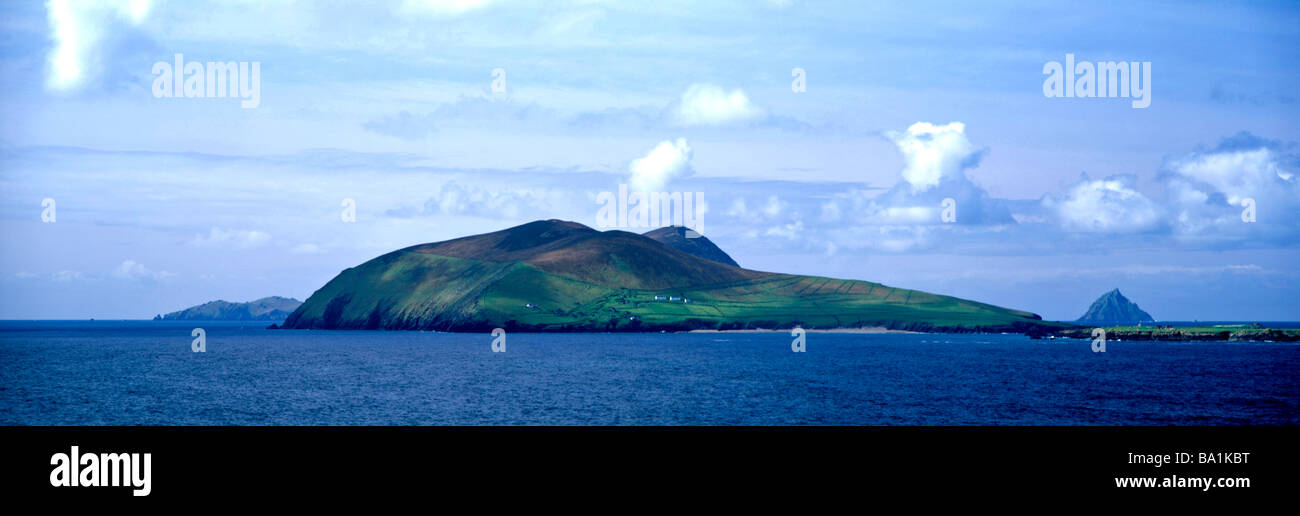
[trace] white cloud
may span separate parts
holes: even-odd
[[[191,245],[203,247],[225,247],[250,248],[259,246],[268,242],[271,238],[269,234],[255,230],[229,230],[213,227],[207,235],[198,234],[190,241]]]
[[[801,220],[796,220],[794,222],[780,225],[769,228],[765,233],[765,235],[785,238],[790,240],[794,240],[800,237],[804,232],[804,226]]]
[[[1113,176],[1102,180],[1084,180],[1073,186],[1060,198],[1046,197],[1043,202],[1044,206],[1054,213],[1064,229],[1073,231],[1109,233],[1131,233],[1149,231],[1161,225],[1161,213],[1155,203],[1133,188],[1134,178],[1130,176]]]
[[[58,282],[67,282],[81,280],[85,278],[85,275],[78,271],[65,270],[61,270],[51,275],[52,280]]]
[[[420,13],[438,15],[456,15],[488,6],[492,0],[405,0],[402,5],[402,11],[409,13]]]
[[[751,103],[744,91],[739,89],[728,91],[719,86],[705,83],[691,84],[675,104],[672,115],[675,123],[684,126],[713,125],[723,125],[752,120],[762,116],[763,111]]]
[[[825,232],[825,240],[837,250],[841,248],[856,250],[868,249],[881,252],[898,253],[911,251],[932,246],[934,243],[930,237],[932,226],[916,225],[903,226],[893,225],[853,225],[833,228]]]
[[[784,202],[777,195],[770,195],[763,209],[763,213],[767,216],[773,218],[779,216],[788,207],[788,203]]]
[[[558,216],[560,207],[579,205],[580,202],[573,193],[562,190],[543,187],[523,188],[484,187],[474,185],[464,186],[452,180],[440,186],[437,194],[425,202],[422,214],[461,215],[470,215],[496,219],[515,220],[521,217],[543,218]]]
[[[657,145],[645,156],[632,161],[629,168],[631,174],[630,185],[633,191],[662,191],[669,181],[675,178],[689,176],[693,174],[691,163],[693,152],[684,138],[679,138],[674,141],[662,141]]]
[[[884,206],[866,218],[870,223],[885,225],[915,225],[932,224],[939,220],[939,206]]]
[[[139,25],[149,13],[152,1],[145,0],[47,0],[46,7],[53,45],[48,57],[47,88],[57,91],[70,91],[80,88],[92,74],[98,58],[97,52],[114,22],[126,22],[132,25]]]
[[[1291,175],[1281,170],[1272,151],[1266,148],[1259,149],[1203,154],[1195,154],[1175,161],[1171,167],[1174,171],[1188,179],[1201,182],[1219,192],[1224,194],[1229,204],[1239,205],[1242,198],[1259,196],[1280,182],[1287,182]]]
[[[903,179],[911,185],[914,192],[924,191],[938,185],[945,179],[955,179],[961,177],[963,169],[971,167],[979,155],[979,150],[969,141],[964,133],[964,123],[954,122],[944,125],[936,125],[926,122],[916,122],[904,132],[891,131],[886,134],[895,144],[903,155],[906,165],[902,173]]]
[[[1295,179],[1294,170],[1287,170],[1287,163],[1298,163],[1295,157],[1278,153],[1278,144],[1243,133],[1227,139],[1216,150],[1196,152],[1171,160],[1164,177],[1170,209],[1176,213],[1172,221],[1181,239],[1206,241],[1225,238],[1232,240],[1251,239],[1259,241],[1268,240],[1290,244],[1295,242],[1296,231],[1300,229],[1300,223],[1292,214],[1300,209],[1300,180]],[[1258,224],[1244,225],[1242,215],[1249,205],[1256,210]]]
[[[138,263],[133,260],[124,260],[117,268],[112,271],[111,275],[116,278],[132,281],[147,280],[161,280],[174,275],[165,271],[154,272],[142,264]]]
[[[900,181],[887,191],[875,195],[859,190],[849,191],[822,205],[822,220],[828,222],[844,220],[858,224],[893,226],[944,224],[941,215],[951,201],[956,224],[996,226],[1015,223],[1004,202],[990,197],[986,191],[967,177],[965,171],[978,165],[984,152],[969,141],[964,133],[965,125],[960,122],[937,125],[926,122],[916,122],[903,131],[890,131],[885,134],[898,148],[904,159],[904,167],[900,174]]]

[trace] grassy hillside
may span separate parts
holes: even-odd
[[[315,293],[285,321],[286,328],[418,329],[453,331],[485,331],[495,327],[529,331],[645,331],[701,329],[787,328],[798,325],[810,329],[876,326],[924,331],[1000,331],[1057,330],[1069,325],[1043,322],[1036,315],[957,298],[889,287],[876,283],[752,271],[693,256],[640,235],[618,231],[600,232],[572,223],[545,220],[490,234],[401,249],[344,271]]]

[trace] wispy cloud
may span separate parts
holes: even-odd
[[[154,271],[144,265],[133,260],[125,260],[109,274],[116,279],[131,281],[155,281],[165,279],[175,275],[166,271]]]
[[[225,229],[212,227],[207,234],[198,234],[190,241],[191,245],[203,247],[217,247],[250,248],[261,246],[271,240],[270,234],[256,230]]]

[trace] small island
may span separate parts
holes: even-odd
[[[1263,327],[1260,323],[1178,326],[1157,324],[1153,317],[1125,296],[1117,288],[1103,294],[1092,304],[1084,315],[1074,322],[1082,326],[1058,331],[1051,335],[1055,337],[1092,339],[1093,328],[1104,328],[1108,340],[1170,341],[1262,341],[1291,342],[1300,340],[1300,329],[1272,329]],[[1045,334],[1031,334],[1038,339]]]
[[[230,302],[222,300],[212,301],[168,314],[155,316],[154,320],[159,321],[187,320],[200,321],[219,320],[242,321],[281,321],[303,304],[296,299],[277,296],[270,296],[247,302]]]
[[[1154,318],[1131,301],[1116,288],[1101,295],[1089,308],[1086,313],[1075,322],[1082,325],[1096,326],[1113,325],[1133,325],[1154,322]]]

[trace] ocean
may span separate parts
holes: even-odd
[[[1020,335],[807,333],[805,353],[792,353],[790,333],[580,334],[508,334],[504,353],[492,352],[492,335],[421,332],[266,330],[263,323],[115,321],[0,321],[0,424],[9,425],[1294,425],[1300,423],[1300,393],[1296,386],[1300,349],[1295,343],[1205,343],[1109,341],[1105,353],[1094,353],[1088,340],[1032,340]],[[206,330],[206,353],[191,352],[192,328]]]

